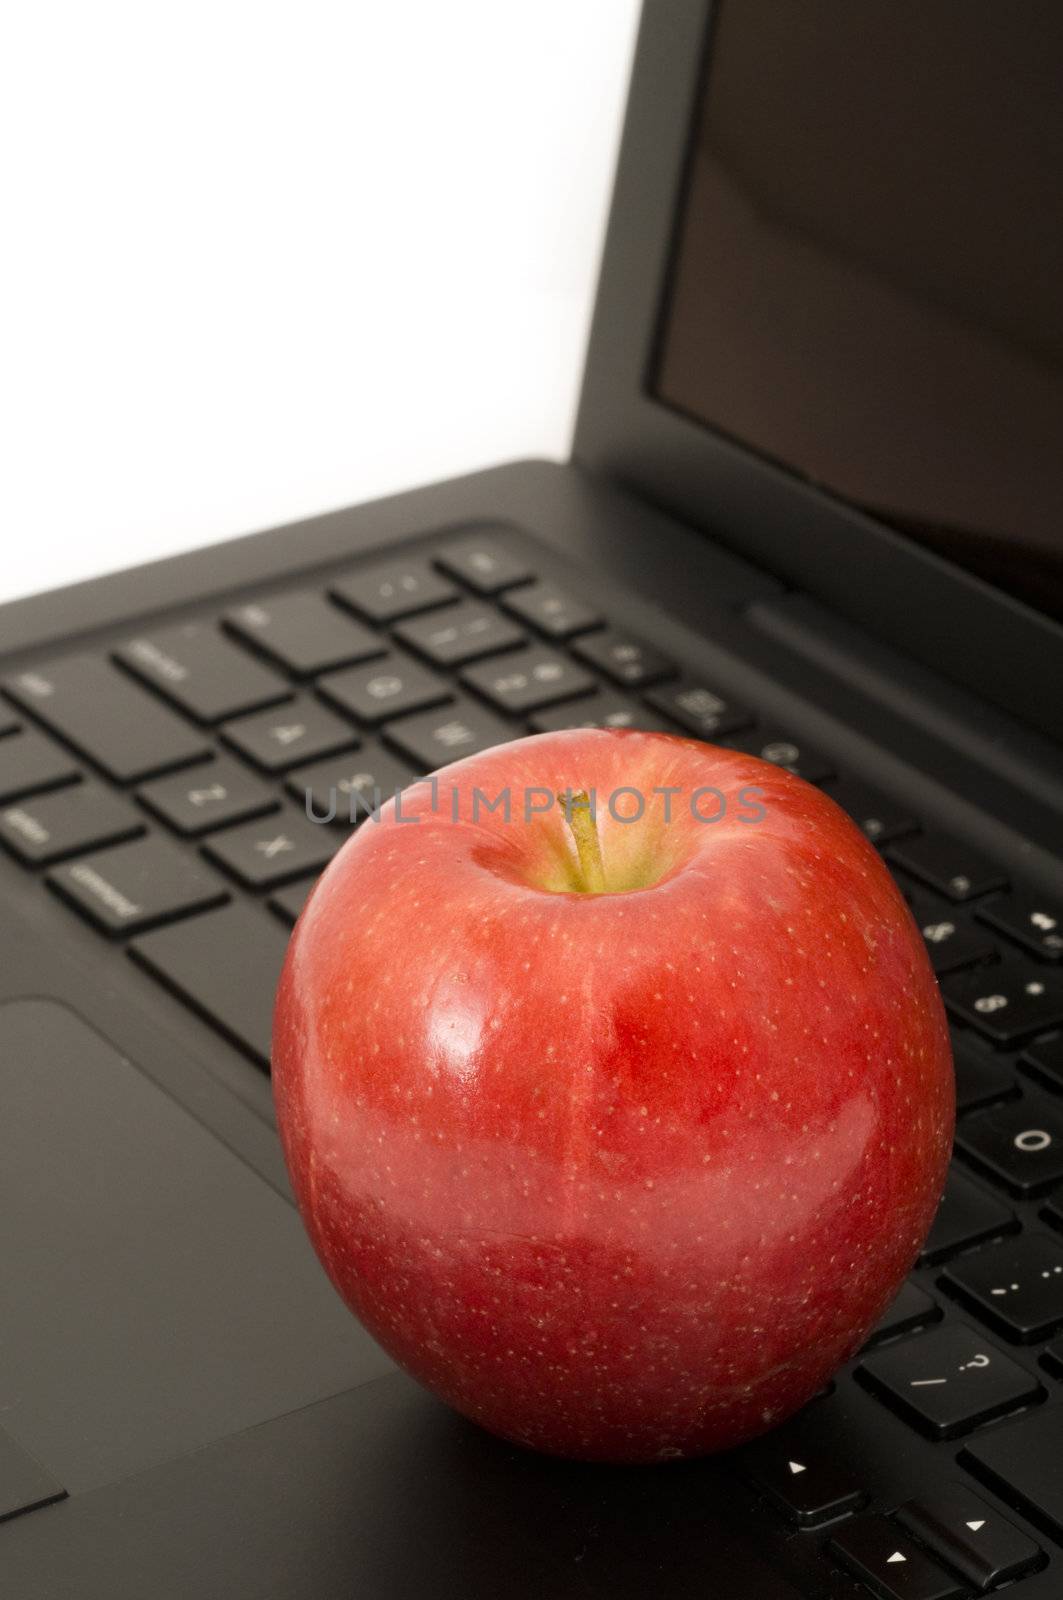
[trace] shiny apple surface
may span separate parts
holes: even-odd
[[[320,879],[293,934],[275,1011],[273,1074],[279,1126],[299,1208],[319,1257],[345,1302],[400,1365],[460,1411],[511,1441],[569,1457],[642,1462],[719,1450],[767,1429],[805,1403],[860,1344],[911,1267],[940,1199],[954,1124],[953,1070],[943,1008],[920,933],[876,851],[824,793],[750,756],[658,733],[582,730],[525,739],[454,765],[362,824]],[[605,891],[587,892],[564,804],[525,816],[528,791],[546,797],[594,790]]]

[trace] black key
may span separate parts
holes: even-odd
[[[384,730],[384,738],[425,773],[434,771],[454,761],[509,741],[518,736],[518,730],[491,712],[461,696],[456,703],[432,712],[405,718],[390,724]]]
[[[944,1194],[927,1239],[920,1254],[920,1264],[933,1264],[985,1240],[1001,1236],[1018,1229],[1018,1222],[1013,1211],[953,1168],[948,1173]]]
[[[953,902],[963,902],[997,889],[1007,888],[1007,880],[997,868],[965,843],[944,834],[924,834],[892,845],[887,853],[890,859]]]
[[[652,645],[625,632],[615,629],[606,629],[577,641],[572,647],[575,654],[623,686],[634,688],[647,686],[674,675],[676,671],[674,664]]]
[[[603,619],[585,602],[548,582],[535,582],[518,589],[507,595],[502,602],[505,608],[554,640],[562,640],[601,625]]]
[[[941,1319],[942,1313],[940,1308],[932,1298],[921,1289],[909,1281],[904,1283],[891,1304],[875,1326],[865,1343],[864,1349],[870,1348],[902,1334],[928,1325]]]
[[[276,773],[335,752],[356,747],[360,741],[352,727],[315,700],[301,696],[290,703],[226,724],[220,731],[225,742],[267,772]]]
[[[134,941],[129,948],[133,959],[174,991],[221,1032],[263,1066],[268,1067],[273,999],[289,938],[279,923],[251,905],[237,904],[193,918]]]
[[[1006,1337],[1025,1343],[1043,1340],[1063,1324],[1063,1246],[1043,1234],[1025,1234],[1018,1238],[981,1250],[954,1263],[944,1272],[944,1281],[955,1294]]]
[[[1032,1520],[1043,1526],[1058,1539],[1063,1538],[1063,1430],[1063,1405],[1054,1405],[1006,1426],[993,1430],[965,1447],[961,1454],[961,1462],[1009,1502],[1016,1501]]]
[[[944,980],[941,987],[946,1005],[953,1015],[968,1023],[995,1043],[1006,1046],[1021,1043],[1035,1034],[1048,1031],[1063,1022],[1063,974],[1022,963],[989,967],[953,976]]]
[[[1043,1210],[1042,1215],[1051,1223],[1058,1228],[1063,1229],[1063,1194],[1057,1199],[1050,1202]]]
[[[200,722],[212,724],[288,698],[290,691],[285,680],[210,625],[187,624],[162,629],[130,640],[116,652],[117,658],[130,670]]]
[[[202,848],[209,859],[229,872],[245,886],[252,889],[270,888],[320,870],[329,862],[337,847],[337,836],[325,827],[310,821],[303,815],[286,810],[283,814],[233,828],[215,836]]]
[[[144,831],[143,820],[128,801],[90,780],[39,796],[25,798],[6,807],[0,813],[0,836],[14,854],[29,865],[47,865],[78,853],[134,837]]]
[[[459,591],[424,561],[398,560],[382,563],[362,570],[333,584],[330,589],[334,597],[373,622],[383,623],[440,605],[459,596]]]
[[[934,971],[939,976],[993,960],[997,954],[996,946],[980,929],[948,909],[939,910],[917,900],[912,909],[920,927]]]
[[[393,653],[377,662],[366,666],[350,668],[319,680],[318,689],[329,701],[367,723],[374,723],[451,699],[449,687],[419,664]]]
[[[905,807],[870,786],[848,779],[829,784],[827,792],[874,844],[882,845],[916,831],[918,824]]]
[[[682,726],[685,730],[703,739],[712,739],[737,731],[751,723],[752,717],[747,711],[724,699],[705,686],[691,679],[684,679],[678,684],[653,691],[646,697],[649,704]]]
[[[964,1485],[948,1484],[941,1489],[906,1503],[896,1513],[896,1521],[980,1592],[1012,1580],[1043,1562],[1043,1552],[1027,1535]]]
[[[1039,1381],[971,1328],[961,1324],[951,1324],[888,1347],[862,1361],[856,1375],[919,1430],[933,1438],[949,1438],[1042,1397],[1044,1391]]]
[[[595,687],[594,680],[583,668],[545,646],[531,646],[500,659],[467,668],[461,675],[463,683],[479,692],[500,710],[514,714],[523,714],[586,692]]]
[[[399,623],[394,632],[400,640],[439,666],[454,666],[522,644],[526,639],[525,632],[509,618],[481,601],[466,601]]]
[[[227,900],[226,890],[211,873],[165,840],[153,836],[96,852],[49,871],[46,881],[57,893],[88,917],[98,928],[111,935],[136,932]]]
[[[1063,1338],[1059,1338],[1047,1347],[1043,1354],[1043,1361],[1047,1368],[1057,1377],[1063,1377]]]
[[[1021,1058],[1020,1065],[1049,1087],[1057,1091],[1063,1091],[1063,1032],[1044,1039],[1038,1040],[1029,1046]]]
[[[300,804],[308,817],[317,822],[333,821],[342,826],[353,825],[376,813],[379,808],[414,781],[418,775],[408,764],[378,745],[371,744],[353,753],[317,763],[291,773],[286,780],[286,788]]]
[[[1017,1097],[1019,1089],[1011,1066],[970,1039],[954,1038],[953,1042],[957,1111],[963,1113],[1005,1099]]]
[[[0,740],[0,801],[15,799],[20,796],[54,788],[74,780],[79,776],[79,768],[68,754],[35,730],[27,729],[7,736]]]
[[[980,919],[1035,955],[1053,961],[1063,960],[1063,910],[1039,897],[1020,891],[1013,891],[979,907],[977,914]]]
[[[1063,1118],[1024,1101],[997,1107],[990,1112],[965,1119],[957,1129],[956,1144],[959,1150],[1013,1192],[1024,1198],[1045,1192],[1063,1180]]]
[[[447,546],[438,556],[437,565],[483,594],[495,594],[526,581],[533,576],[524,562],[487,535],[473,535]]]
[[[226,627],[252,645],[260,649],[296,676],[307,676],[369,659],[385,651],[386,643],[361,623],[340,611],[320,594],[303,591],[273,596],[235,608],[226,614]]]
[[[5,1431],[0,1428],[0,1522],[19,1513],[64,1498],[67,1492],[44,1468]]]
[[[829,1552],[858,1577],[879,1600],[962,1600],[965,1590],[888,1519],[880,1516],[864,1516],[851,1521],[830,1540]]]
[[[868,1497],[856,1472],[827,1447],[814,1444],[814,1430],[802,1427],[799,1419],[744,1448],[739,1457],[743,1472],[795,1525],[808,1528],[834,1520],[860,1507]]]
[[[778,765],[813,784],[819,784],[833,776],[833,765],[829,760],[803,743],[782,735],[763,731],[732,741],[733,747],[755,756],[773,765]]]
[[[268,898],[268,905],[282,920],[292,925],[297,921],[316,882],[316,878],[311,878],[280,889]]]
[[[104,658],[83,655],[48,663],[8,680],[6,686],[13,697],[117,782],[136,782],[205,757],[210,749],[199,734]]]
[[[576,728],[634,727],[643,731],[673,731],[663,720],[635,702],[611,691],[603,691],[559,706],[542,710],[529,717],[530,726],[537,732],[550,732]]]
[[[199,767],[160,779],[141,788],[137,796],[148,809],[182,835],[196,837],[221,827],[277,809],[278,803],[275,793],[229,758],[220,757]]]

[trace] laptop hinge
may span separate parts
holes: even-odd
[[[909,722],[913,722],[943,744],[1063,817],[1063,753],[1043,736],[906,655],[845,621],[807,595],[794,593],[753,603],[743,614],[748,625]]]

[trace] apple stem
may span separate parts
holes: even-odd
[[[604,893],[606,889],[603,859],[596,821],[588,794],[585,790],[575,794],[570,791],[557,795],[575,843],[582,877],[581,891],[591,893]]]

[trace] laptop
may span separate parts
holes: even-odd
[[[0,1585],[9,1600],[644,1600],[952,1599],[1012,1583],[1017,1600],[1063,1595],[1063,699],[1063,12],[1050,2],[651,0],[642,19],[572,461],[515,463],[0,608]],[[309,819],[334,795],[386,791],[457,757],[531,732],[583,725],[660,727],[754,751],[825,788],[879,847],[923,930],[954,1030],[959,1113],[949,1185],[917,1267],[865,1347],[798,1416],[745,1447],[705,1461],[609,1470],[547,1459],[492,1439],[417,1387],[361,1331],[325,1281],[290,1201],[267,1078],[272,994],[293,920],[347,827]]]

